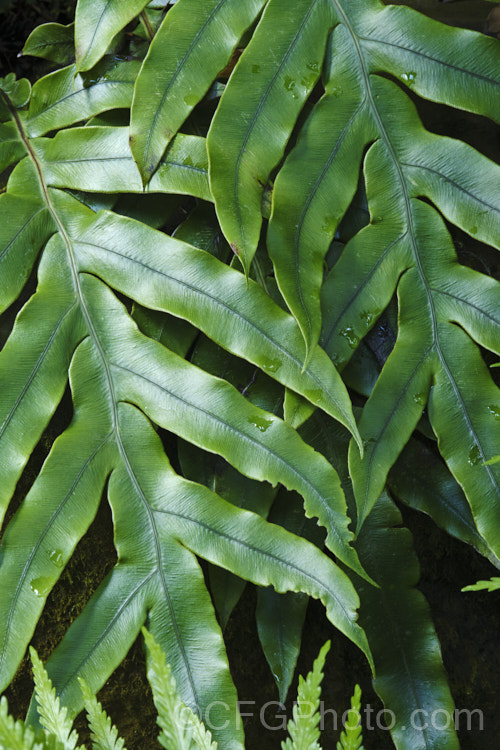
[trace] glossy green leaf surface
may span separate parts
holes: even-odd
[[[76,11],[75,26],[76,66],[78,72],[90,70],[104,55],[114,36],[146,7],[148,0],[78,0]]]
[[[473,32],[442,26],[404,6],[369,0],[184,0],[147,3],[136,0],[78,0],[75,65],[69,27],[43,26],[32,34],[24,49],[66,65],[33,83],[9,73],[0,82],[0,516],[5,522],[0,548],[0,684],[7,685],[16,671],[52,590],[104,501],[112,507],[115,551],[96,591],[49,661],[49,672],[73,712],[81,707],[80,676],[97,690],[122,660],[145,623],[166,652],[184,701],[211,713],[220,749],[243,750],[243,736],[236,719],[237,697],[220,633],[248,580],[261,587],[257,617],[263,649],[284,699],[296,662],[307,595],[323,600],[332,623],[364,652],[374,669],[376,690],[396,718],[392,734],[398,750],[456,748],[454,729],[420,728],[410,723],[415,711],[454,710],[430,613],[417,589],[418,567],[407,531],[386,490],[500,567],[500,453],[499,336],[500,169],[495,163],[500,78],[498,41]],[[30,488],[15,514],[12,501],[27,484]],[[55,427],[72,398],[66,429]],[[47,434],[60,429],[47,458]],[[275,494],[285,503],[269,511]],[[355,618],[360,598],[362,625]]]
[[[276,306],[257,284],[247,287],[245,277],[209,254],[123,215],[94,210],[60,188],[53,188],[52,139],[30,139],[20,115],[11,108],[12,120],[27,156],[13,170],[2,201],[15,219],[14,227],[6,227],[4,257],[11,267],[3,280],[8,299],[18,294],[26,279],[25,256],[34,264],[41,249],[36,288],[21,311],[0,355],[0,372],[4,386],[0,400],[0,438],[3,514],[24,467],[61,399],[69,379],[74,407],[72,424],[58,437],[27,498],[6,528],[0,550],[0,573],[3,593],[0,608],[0,683],[9,684],[30,639],[49,594],[96,513],[104,490],[112,509],[118,560],[48,662],[48,671],[64,702],[77,712],[83,701],[77,677],[82,677],[97,691],[123,659],[145,621],[167,654],[185,701],[204,710],[219,700],[216,737],[220,748],[242,748],[243,736],[237,721],[225,725],[224,702],[236,718],[236,693],[230,675],[221,634],[196,556],[261,586],[274,586],[278,592],[303,591],[324,601],[330,620],[371,658],[363,630],[356,624],[358,597],[346,574],[313,545],[222,499],[209,489],[175,474],[155,429],[164,428],[208,452],[220,455],[248,479],[282,484],[302,494],[307,514],[319,517],[335,555],[364,575],[355,553],[343,494],[335,469],[280,418],[248,400],[228,380],[212,375],[209,361],[202,369],[166,348],[156,320],[141,323],[153,337],[143,334],[109,285],[152,310],[180,316],[233,350],[272,376],[272,403],[281,404],[281,389],[274,376],[279,367],[266,353],[286,352],[281,379],[306,391],[310,380],[320,386],[312,396],[356,429],[347,392],[324,351],[306,373],[301,373],[301,336],[293,319]],[[75,129],[77,147],[70,157],[84,156],[85,144],[117,133],[113,128]],[[44,218],[44,233],[31,248],[29,224],[38,213]],[[226,320],[218,321],[214,311],[224,310]],[[232,301],[221,293],[233,287]]]
[[[65,65],[72,62],[74,58],[74,28],[73,23],[67,26],[56,23],[47,23],[35,28],[28,38],[23,48],[23,55],[30,55],[42,58]]]
[[[288,593],[284,595],[278,593],[272,588],[258,589],[256,616],[259,638],[265,655],[279,691],[279,701],[284,704],[293,678],[302,640],[302,632],[309,598],[303,594]],[[274,503],[269,519],[271,523],[277,524],[321,547],[324,536],[320,527],[312,521],[304,518],[301,507],[300,498],[292,493],[281,492]]]
[[[51,186],[97,192],[125,193],[130,192],[141,193],[143,188],[140,176],[130,151],[127,127],[97,127],[88,126],[59,132],[53,139],[37,139],[33,144],[40,159],[44,162],[46,179]],[[205,139],[195,136],[178,134],[169,147],[153,177],[145,188],[147,192],[168,192],[192,195],[208,201],[212,200],[208,184],[208,163]]]
[[[131,147],[144,183],[148,182],[156,169],[167,145],[194,107],[206,93],[219,72],[227,65],[232,53],[244,31],[250,26],[264,4],[264,0],[247,0],[243,3],[238,0],[179,0],[167,14],[151,45],[137,80],[132,108],[131,131]]]
[[[453,718],[454,707],[441,658],[439,642],[431,621],[428,606],[422,594],[414,588],[419,576],[418,563],[411,546],[411,537],[407,529],[400,527],[402,516],[386,495],[382,495],[358,537],[357,546],[362,560],[381,586],[380,590],[360,584],[362,606],[361,617],[374,653],[376,674],[373,686],[386,705],[391,705],[392,738],[398,750],[409,748],[420,750],[435,747],[452,750],[458,750],[459,743],[452,720],[440,722],[436,716]],[[367,612],[367,619],[363,619],[363,611]],[[438,705],[440,714],[434,714]]]
[[[113,59],[104,60],[89,74],[78,74],[74,65],[58,70],[38,80],[34,86],[28,112],[24,119],[26,130],[30,136],[42,135],[52,130],[74,124],[107,110],[130,107],[134,83],[140,64],[136,60],[124,61]]]
[[[453,722],[432,721],[433,710],[446,712],[447,717],[453,717],[454,706],[441,656],[440,648],[426,599],[416,587],[420,573],[409,530],[403,526],[400,512],[384,491],[360,532],[354,544],[366,569],[380,587],[367,586],[364,582],[355,583],[362,601],[360,617],[374,655],[375,669],[374,688],[392,714],[388,714],[392,738],[398,750],[438,748],[458,749],[459,745]],[[301,435],[337,465],[350,507],[354,502],[353,491],[347,461],[348,437],[346,431],[318,412],[301,428]]]

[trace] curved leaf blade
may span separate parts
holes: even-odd
[[[227,239],[247,274],[258,243],[261,227],[261,204],[264,189],[272,169],[279,162],[300,110],[319,77],[329,29],[335,23],[335,13],[332,4],[326,0],[297,0],[291,8],[287,0],[272,0],[267,6],[250,43],[243,54],[222,97],[208,135],[208,145],[210,165],[210,182],[220,224]],[[273,54],[269,55],[270,34],[273,38]]]
[[[78,0],[76,9],[75,26],[76,68],[77,72],[90,70],[102,57],[116,34],[120,31],[142,11],[148,3],[148,0]]]
[[[250,26],[264,4],[264,0],[247,0],[243,4],[237,0],[178,0],[174,7],[168,12],[152,43],[137,80],[131,114],[131,148],[144,184],[147,184],[155,171],[168,144],[196,104],[201,100],[218,74],[226,65],[243,32]]]
[[[105,61],[89,75],[85,77],[77,73],[74,65],[56,71],[38,80],[34,85],[29,108],[23,119],[26,130],[31,137],[43,135],[47,132],[80,122],[107,110],[130,107],[135,79],[139,69],[139,61],[116,61]]]
[[[303,342],[294,320],[277,306],[255,282],[246,282],[242,274],[227,267],[211,255],[168,237],[131,220],[103,212],[91,220],[89,212],[60,196],[61,206],[76,231],[75,250],[79,254],[81,270],[96,273],[105,281],[137,301],[187,319],[223,347],[255,364],[281,383],[295,390],[342,422],[356,436],[357,431],[348,395],[340,377],[324,352],[318,350],[307,369],[302,373]],[[120,236],[126,230],[128,239],[126,249]]]
[[[22,50],[22,55],[30,55],[45,59],[65,65],[71,63],[74,58],[74,28],[73,24],[63,25],[56,23],[47,23],[36,27],[29,36]]]
[[[41,138],[34,140],[33,146],[44,165],[44,172],[47,183],[54,187],[75,189],[93,192],[118,193],[143,193],[143,184],[130,150],[127,127],[111,127],[90,126],[61,131],[52,139]],[[178,134],[171,143],[155,174],[146,187],[145,192],[165,192],[191,195],[207,201],[212,200],[208,184],[208,163],[205,139],[195,136]]]
[[[294,489],[304,496],[307,514],[317,516],[328,532],[328,545],[340,559],[363,574],[349,544],[353,534],[349,531],[343,494],[335,470],[319,455],[303,443],[296,433],[277,417],[251,404],[226,381],[210,376],[139,333],[132,321],[125,316],[121,305],[106,287],[93,277],[85,275],[82,280],[97,335],[105,354],[117,399],[135,402],[153,421],[206,450],[220,454],[242,473],[254,479],[282,483],[290,489]],[[103,325],[99,310],[107,308],[115,321],[113,331]],[[185,388],[186,378],[190,382],[189,394]],[[128,353],[124,357],[124,345]]]

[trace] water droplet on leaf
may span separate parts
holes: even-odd
[[[282,361],[278,360],[268,359],[264,359],[261,363],[262,370],[273,373],[277,372],[282,365]]]
[[[273,420],[266,419],[261,417],[256,414],[247,420],[249,424],[251,424],[262,432],[264,432],[273,424]]]
[[[187,106],[194,106],[198,103],[199,99],[198,95],[192,94],[188,94],[184,97],[184,101]]]
[[[33,579],[30,583],[31,590],[35,593],[37,597],[43,597],[47,595],[50,590],[52,582],[52,579],[43,576]]]
[[[488,407],[488,411],[492,414],[493,414],[496,420],[500,420],[500,407],[495,405],[489,405]]]
[[[366,311],[362,311],[359,316],[362,321],[364,321],[367,327],[371,326],[372,324],[376,319],[379,314],[379,310],[377,310],[373,312]]]
[[[423,405],[425,405],[426,401],[426,394],[423,392],[418,392],[420,393],[413,394],[413,401],[418,404]]]
[[[355,333],[353,327],[347,327],[339,332],[339,335],[345,338],[349,344],[350,348],[354,349],[358,346],[359,342],[359,337]]]
[[[481,453],[478,445],[474,445],[471,450],[468,457],[468,462],[471,466],[475,466],[482,462],[482,458]]]
[[[51,561],[57,568],[61,568],[63,565],[63,554],[62,550],[58,549],[55,549],[50,552],[49,557]]]
[[[410,71],[401,74],[401,79],[407,83],[411,85],[413,85],[415,82],[417,75],[418,74],[414,71]]]
[[[295,91],[296,81],[290,77],[286,75],[284,82],[284,86],[287,91],[291,92],[293,97],[297,99],[297,94]]]

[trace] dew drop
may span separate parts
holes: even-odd
[[[470,451],[468,458],[468,462],[471,466],[475,466],[481,463],[482,459],[480,450],[478,445],[474,445]]]
[[[366,311],[362,311],[359,316],[361,320],[365,323],[367,327],[370,327],[372,324],[376,319],[379,314],[379,310],[377,310],[373,312]]]
[[[307,64],[307,68],[312,71],[317,72],[320,70],[319,65],[317,62],[311,62]]]
[[[363,447],[365,449],[372,445],[376,443],[376,439],[372,437],[373,438],[369,438],[362,441]]]
[[[474,235],[477,234],[478,230],[478,227],[475,225],[471,227],[469,231],[470,231],[470,233]]]
[[[411,85],[413,85],[415,82],[417,75],[418,74],[414,71],[410,71],[401,74],[401,79],[407,83]]]
[[[37,597],[45,597],[51,589],[52,579],[43,576],[33,579],[30,584],[31,589]]]
[[[383,217],[381,216],[375,216],[371,218],[370,223],[370,224],[374,225],[379,224],[383,222]]]
[[[286,76],[284,82],[284,86],[287,91],[291,92],[293,98],[297,98],[297,94],[295,90],[296,82],[295,80],[288,76]]]
[[[354,349],[358,346],[359,342],[359,337],[355,333],[353,327],[346,327],[339,332],[339,335],[345,338],[349,344],[350,348]]]
[[[50,552],[49,557],[51,561],[57,568],[61,568],[63,565],[63,554],[62,550],[58,549],[55,549]]]
[[[282,365],[282,361],[275,359],[263,359],[261,363],[262,369],[268,372],[274,373],[278,371]]]
[[[500,420],[500,407],[495,405],[489,405],[488,407],[488,411],[494,416],[496,420]]]
[[[426,395],[424,392],[421,392],[413,394],[413,398],[412,396],[414,402],[420,405],[425,405],[426,401]]]
[[[338,98],[339,97],[343,94],[343,90],[342,87],[338,86],[337,87],[333,87],[330,91],[331,95]]]
[[[310,390],[306,390],[305,389],[304,394],[307,399],[313,403],[321,400],[323,395],[322,391],[319,389],[312,389]]]
[[[325,217],[325,220],[322,225],[322,231],[326,233],[329,236],[334,236],[338,223],[338,219],[334,215],[329,217]]]
[[[262,432],[265,432],[272,424],[274,420],[269,420],[261,417],[256,414],[247,420],[249,424],[251,424]]]

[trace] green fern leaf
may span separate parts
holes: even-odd
[[[35,684],[35,694],[40,723],[49,735],[54,735],[59,741],[63,750],[74,750],[78,741],[78,737],[76,731],[72,729],[73,721],[69,718],[67,708],[61,707],[59,698],[45,669],[34,648],[30,646],[30,654]]]
[[[277,541],[273,527],[223,502],[196,484],[174,485],[177,480],[145,414],[158,424],[208,451],[218,454],[251,479],[282,483],[303,493],[309,515],[317,515],[328,530],[328,542],[335,554],[364,575],[353,550],[343,494],[334,469],[279,418],[252,405],[226,381],[212,377],[141,333],[107,284],[147,306],[183,317],[229,348],[338,415],[357,433],[347,392],[326,354],[319,352],[302,374],[303,346],[297,325],[255,284],[214,257],[133,220],[109,212],[97,214],[70,195],[51,186],[51,141],[29,137],[37,102],[32,102],[26,116],[8,109],[26,157],[14,169],[2,201],[13,221],[2,223],[3,294],[6,306],[19,294],[42,247],[37,289],[21,312],[0,356],[3,388],[1,401],[2,515],[30,453],[62,397],[69,373],[75,408],[74,421],[58,440],[25,502],[7,528],[0,551],[3,581],[0,608],[0,678],[4,686],[11,680],[53,585],[94,517],[107,479],[115,524],[118,562],[46,666],[64,704],[77,711],[83,704],[77,678],[82,676],[96,692],[124,657],[146,618],[170,661],[184,701],[205,708],[216,698],[236,710],[236,693],[230,677],[222,640],[195,553],[242,577],[283,592],[303,590],[324,600],[331,620],[370,656],[362,630],[356,624],[357,595],[345,574],[310,545],[300,544],[284,532]],[[78,115],[65,79],[62,88],[52,91],[41,133],[60,106],[67,107],[67,122]],[[150,477],[164,475],[172,498],[184,497],[184,507],[170,508]],[[216,734],[220,746],[241,745],[241,729],[229,725]],[[136,453],[138,431],[143,437],[144,457]],[[176,570],[190,581],[188,597]],[[86,134],[75,128],[75,142],[85,143]],[[90,116],[96,82],[89,87]],[[191,615],[200,612],[193,630]],[[205,643],[200,660],[198,643]]]
[[[161,745],[168,750],[190,750],[195,747],[201,750],[217,750],[217,743],[213,742],[210,735],[194,712],[182,702],[177,692],[176,682],[168,665],[165,660],[165,654],[152,635],[144,627],[142,630],[146,645],[148,658],[148,679],[152,688],[154,701],[158,712],[158,717],[157,721],[161,729],[161,733],[158,739]]]
[[[112,724],[110,719],[85,681],[80,677],[79,682],[82,693],[91,735],[92,745],[92,750],[127,750],[124,747],[124,740],[118,737],[118,729]]]
[[[391,734],[397,750],[425,750],[438,747],[444,750],[458,750],[459,744],[453,721],[441,726],[427,722],[428,726],[421,730],[414,717],[429,717],[438,706],[449,718],[453,716],[454,706],[441,656],[439,643],[426,600],[416,588],[419,576],[419,564],[412,547],[411,535],[408,529],[401,526],[401,514],[384,491],[356,540],[357,549],[367,569],[377,581],[379,588],[367,585],[361,579],[355,583],[362,602],[360,617],[374,654],[375,670],[374,688],[390,712]],[[302,436],[337,465],[350,503],[354,502],[347,461],[349,438],[345,430],[318,412],[301,429]]]
[[[47,23],[35,28],[28,38],[23,48],[23,55],[30,55],[46,59],[64,65],[71,64],[74,58],[74,25],[72,24],[66,26],[56,23]]]
[[[87,71],[94,67],[104,54],[115,36],[120,31],[142,11],[148,3],[148,0],[78,0],[76,11],[75,28],[76,68],[78,72]]]
[[[0,746],[1,750],[48,750],[45,734],[39,730],[37,735],[32,727],[27,727],[21,720],[15,721],[13,717],[9,715],[7,699],[3,695],[0,700]],[[65,746],[57,741],[57,747],[52,744],[53,750],[63,750]]]
[[[137,80],[131,114],[131,147],[144,183],[147,183],[156,169],[166,147],[193,108],[206,93],[219,72],[226,66],[242,34],[252,23],[264,5],[264,0],[247,0],[243,3],[238,0],[178,0],[174,7],[168,12],[152,43]]]
[[[485,581],[479,581],[475,584],[470,585],[462,588],[462,592],[487,590],[488,592],[492,592],[500,589],[500,577],[493,577],[489,580]]]
[[[293,717],[287,725],[287,729],[289,736],[282,744],[282,750],[320,750],[319,740],[320,732],[318,725],[320,720],[319,705],[323,675],[323,669],[326,656],[330,648],[329,640],[322,648],[314,664],[313,669],[306,678],[300,677],[296,704],[293,709]]]
[[[277,685],[281,704],[285,702],[290,685],[292,681],[301,644],[302,632],[309,597],[302,594],[279,594],[272,588],[261,589],[257,593],[256,618],[259,638],[265,656]],[[321,548],[324,538],[322,531],[313,521],[304,518],[300,496],[281,490],[273,505],[269,518],[270,522],[279,525],[295,534],[309,540]]]
[[[363,750],[361,731],[361,690],[357,684],[351,701],[351,707],[348,713],[347,720],[344,727],[344,731],[341,734],[340,740],[337,744],[337,750]]]

